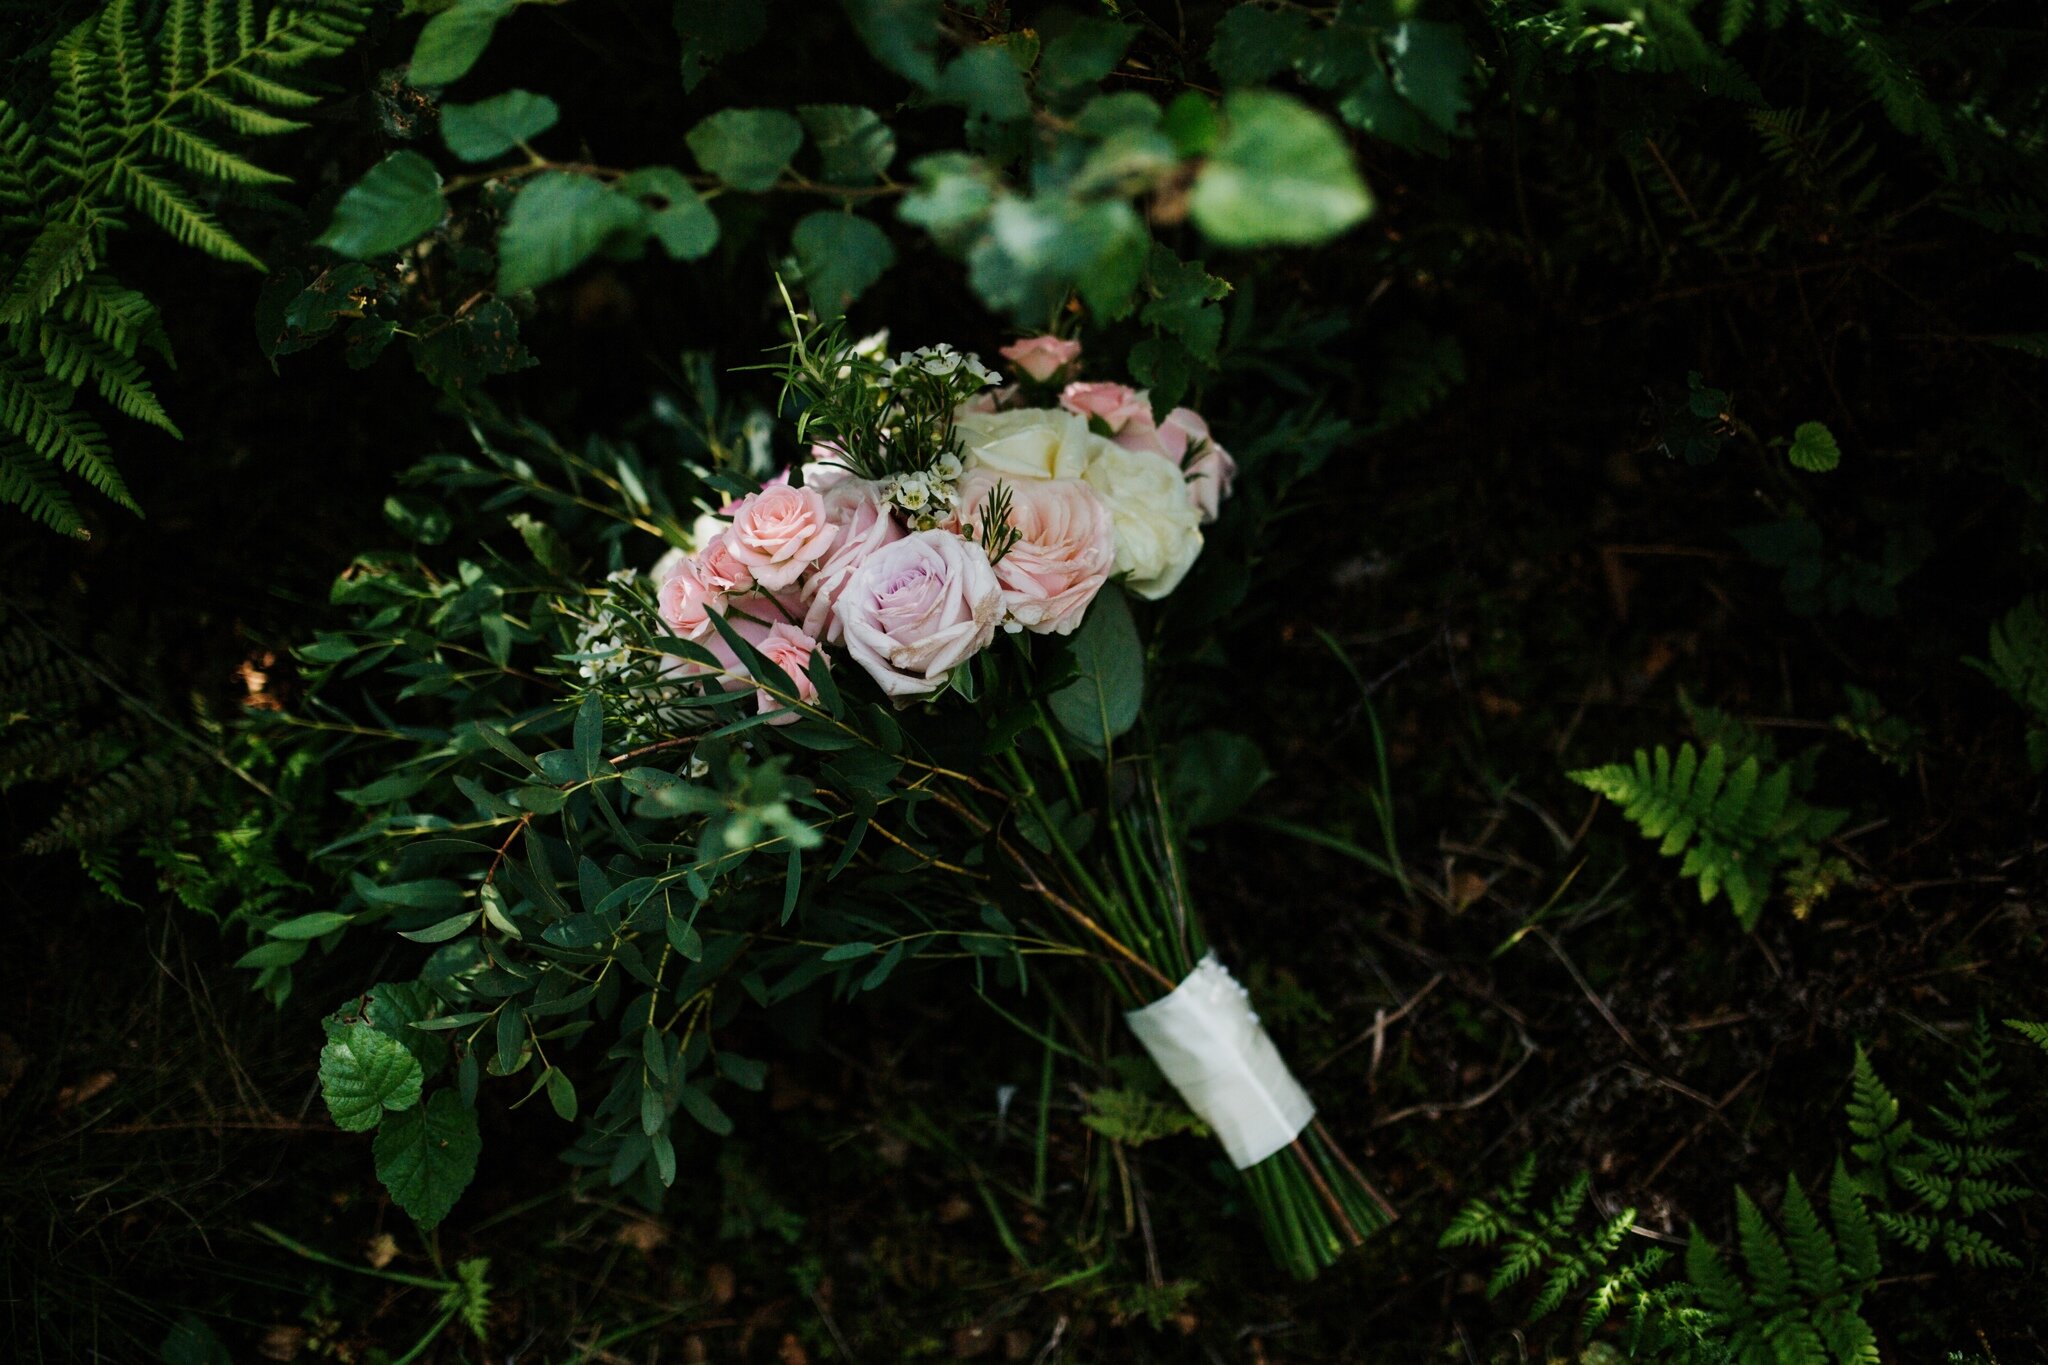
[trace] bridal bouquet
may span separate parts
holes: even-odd
[[[378,1163],[396,1197],[424,1222],[447,1211],[449,1182],[417,1178],[456,1137],[472,1147],[478,1076],[526,1073],[567,1118],[581,1103],[561,1053],[599,1023],[614,1031],[612,1082],[570,1156],[621,1183],[674,1181],[676,1116],[725,1132],[720,1085],[759,1086],[762,1067],[717,1041],[748,1001],[767,1009],[813,988],[844,996],[876,988],[918,954],[949,944],[1021,985],[1033,953],[1092,961],[1122,1005],[1131,1031],[1225,1151],[1281,1265],[1310,1277],[1391,1215],[1325,1128],[1200,927],[1144,698],[1147,648],[1131,603],[1168,597],[1194,564],[1236,474],[1232,459],[1191,409],[1155,414],[1144,392],[1080,378],[1080,344],[1044,335],[1004,348],[1014,380],[945,345],[886,356],[883,343],[798,324],[779,370],[803,459],[764,480],[708,470],[716,504],[693,520],[646,497],[641,470],[574,462],[640,504],[626,520],[681,544],[647,573],[622,564],[598,586],[554,596],[554,612],[513,613],[477,581],[432,586],[434,622],[497,611],[483,644],[555,641],[553,667],[574,695],[534,705],[509,682],[437,731],[363,841],[401,840],[384,876],[357,878],[352,903],[308,929],[383,913],[434,951],[418,982],[379,985],[333,1017],[322,1071],[330,1106],[343,1126],[378,1127]],[[531,491],[531,465],[484,442],[486,456]],[[460,796],[453,816],[421,808],[445,776]],[[537,556],[563,564],[564,548],[521,526]],[[392,635],[408,607],[397,601],[371,620]],[[338,662],[366,642],[321,642]],[[424,1089],[445,1068],[454,1090]]]

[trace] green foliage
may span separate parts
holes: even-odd
[[[431,1230],[444,1219],[473,1177],[482,1146],[475,1114],[452,1089],[440,1088],[428,1095],[423,1103],[383,1116],[374,1143],[377,1173],[394,1200],[422,1230]],[[484,1287],[477,1278],[474,1294],[465,1278],[465,1303],[481,1301]]]
[[[1754,754],[1735,762],[1722,744],[1709,743],[1703,756],[1689,743],[1681,745],[1676,759],[1661,745],[1652,753],[1638,750],[1633,765],[1616,764],[1570,772],[1572,780],[1610,799],[1667,857],[1685,853],[1679,874],[1697,879],[1703,905],[1724,891],[1744,929],[1754,928],[1778,872],[1817,861],[1817,845],[1842,825],[1847,812],[1809,805],[1794,793],[1791,765],[1767,766]]]
[[[1081,1117],[1083,1124],[1105,1137],[1128,1146],[1139,1146],[1181,1133],[1206,1136],[1209,1130],[1201,1120],[1180,1105],[1163,1101],[1135,1090],[1102,1088],[1091,1092],[1087,1096],[1089,1111]]]
[[[1741,1365],[1878,1365],[1877,1335],[1862,1314],[1863,1303],[1881,1270],[1876,1233],[1855,1182],[1838,1162],[1828,1188],[1832,1234],[1795,1178],[1787,1179],[1782,1237],[1744,1190],[1736,1191],[1737,1231],[1743,1270],[1736,1270],[1696,1227],[1686,1255],[1686,1275],[1702,1307],[1722,1318],[1730,1359]]]
[[[383,1116],[382,1111],[409,1109],[420,1103],[422,1076],[418,1061],[401,1042],[367,1023],[357,1022],[333,1028],[320,1057],[321,1090],[337,1126],[349,1131],[366,1131],[376,1127]]]
[[[1811,472],[1826,472],[1836,468],[1840,460],[1840,450],[1832,434],[1824,424],[1817,422],[1804,422],[1796,429],[1787,457],[1796,468]]]
[[[1981,1015],[1962,1051],[1954,1078],[1943,1083],[1949,1099],[1948,1108],[1929,1108],[1926,1115],[1940,1136],[1916,1130],[1859,1046],[1852,1070],[1848,1119],[1859,1187],[1882,1205],[1874,1214],[1878,1226],[1889,1236],[1923,1253],[1937,1246],[1956,1264],[2017,1268],[2021,1261],[1973,1221],[2031,1196],[2036,1192],[2014,1177],[2025,1152],[1994,1141],[2018,1121],[2017,1115],[2001,1112],[2010,1092],[1992,1086],[1999,1071],[1992,1029]]]
[[[2048,597],[2026,597],[1990,628],[1988,660],[1968,660],[2027,712],[2026,752],[2030,766],[2036,773],[2048,768]]]
[[[0,287],[0,322],[8,329],[0,354],[0,499],[65,535],[84,536],[87,525],[58,471],[77,475],[118,506],[140,512],[113,460],[109,437],[80,400],[88,389],[125,416],[178,435],[137,358],[143,345],[169,355],[157,311],[144,294],[121,285],[106,269],[110,235],[134,218],[147,219],[181,244],[222,261],[261,268],[261,263],[221,221],[212,205],[289,179],[256,166],[221,139],[278,134],[306,126],[285,114],[318,103],[299,69],[344,51],[360,34],[369,14],[368,0],[305,0],[258,11],[256,0],[175,0],[150,12],[155,24],[145,32],[145,10],[132,0],[111,0],[100,13],[71,29],[50,51],[50,98],[28,115],[0,100],[0,241],[15,264]]]
[[[1580,1331],[1590,1334],[1621,1311],[1631,1308],[1670,1254],[1655,1247],[1629,1259],[1616,1257],[1636,1218],[1630,1207],[1583,1225],[1581,1221],[1590,1187],[1590,1175],[1582,1172],[1540,1209],[1532,1204],[1536,1160],[1533,1152],[1519,1164],[1507,1182],[1486,1197],[1472,1199],[1455,1215],[1439,1238],[1439,1246],[1500,1246],[1500,1260],[1486,1287],[1487,1298],[1495,1298],[1527,1279],[1539,1286],[1525,1313],[1531,1324],[1559,1310],[1570,1300],[1585,1298]]]

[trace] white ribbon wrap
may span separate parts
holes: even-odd
[[[1213,1131],[1238,1170],[1254,1166],[1293,1142],[1315,1115],[1314,1104],[1292,1075],[1251,1007],[1248,994],[1211,951],[1173,991],[1143,1008],[1125,1013],[1126,1022],[1185,1102]]]

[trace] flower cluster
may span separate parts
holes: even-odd
[[[1076,382],[1080,343],[1047,336],[1026,339],[1004,349],[1026,380],[1010,389],[976,357],[943,345],[905,353],[862,379],[845,370],[847,382],[948,394],[950,438],[937,441],[918,467],[861,472],[833,442],[814,445],[811,461],[702,520],[694,553],[665,565],[656,600],[669,632],[702,647],[716,662],[683,667],[730,689],[756,688],[762,713],[782,711],[816,697],[813,667],[831,666],[829,646],[842,648],[898,704],[940,692],[1001,630],[1066,635],[1078,628],[1092,600],[1112,578],[1148,600],[1172,593],[1202,551],[1202,528],[1229,493],[1236,467],[1196,412],[1180,407],[1156,421],[1146,394],[1121,384]],[[761,679],[742,662],[733,636],[787,674],[787,686]],[[893,412],[883,407],[881,443],[887,445]],[[1051,406],[1030,406],[1027,393],[1055,397]]]

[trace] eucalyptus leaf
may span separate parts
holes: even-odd
[[[1100,592],[1072,641],[1073,657],[1079,672],[1076,679],[1049,699],[1050,708],[1064,730],[1091,749],[1103,750],[1135,724],[1143,701],[1145,652],[1122,590],[1110,587]]]

